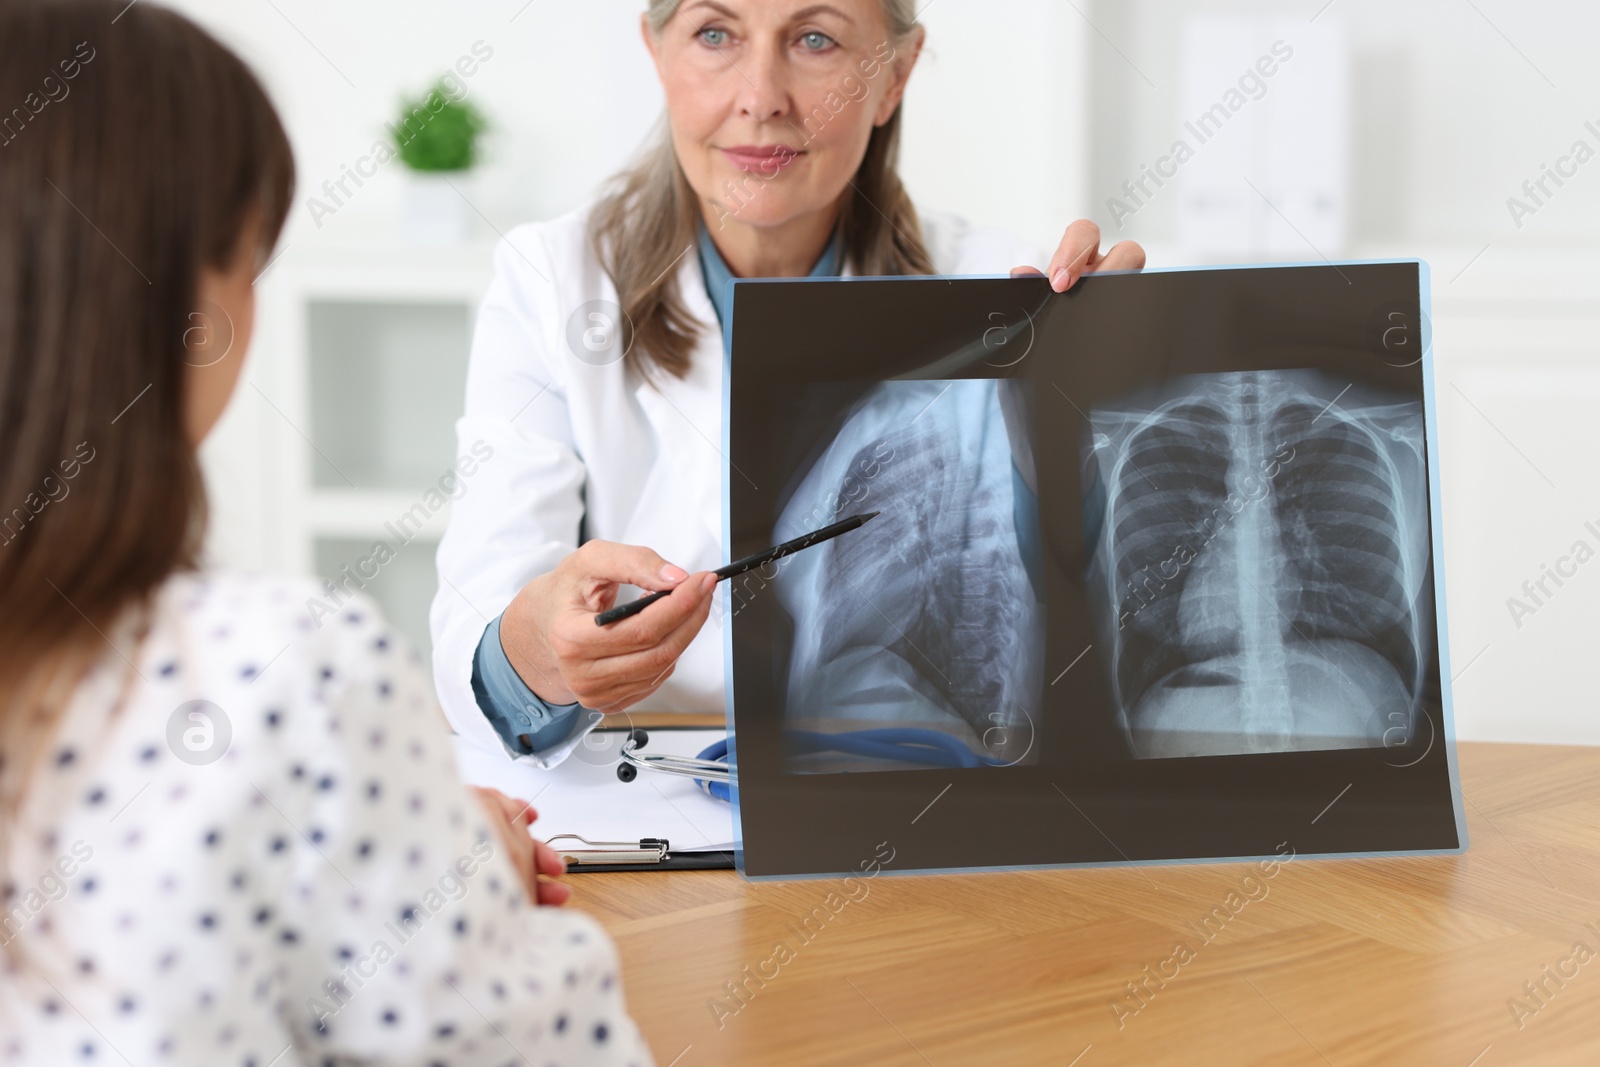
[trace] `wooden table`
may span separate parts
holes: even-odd
[[[1460,857],[1291,861],[1267,879],[1253,863],[876,878],[846,896],[841,881],[748,884],[731,871],[573,875],[574,904],[600,917],[620,944],[629,1002],[662,1067],[716,1064],[1076,1064],[1434,1064],[1469,1067],[1538,1063],[1600,1064],[1600,955],[1600,882],[1600,749],[1463,743],[1459,754],[1471,849]],[[1250,899],[1204,940],[1195,929],[1232,891]],[[828,920],[803,940],[790,924],[819,906]],[[791,945],[792,956],[773,955],[778,941]],[[735,1000],[728,982],[749,989]]]

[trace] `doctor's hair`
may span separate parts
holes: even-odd
[[[658,370],[680,378],[686,375],[702,326],[685,304],[674,268],[696,240],[700,215],[698,199],[678,160],[667,121],[663,117],[657,137],[632,167],[617,175],[589,218],[589,242],[614,284],[624,316],[626,364],[646,377]],[[842,264],[867,277],[934,274],[915,207],[897,172],[902,108],[898,106],[888,121],[874,130],[853,180],[854,188],[841,213]],[[891,44],[899,46],[917,30],[914,0],[881,0]],[[649,0],[646,16],[652,32],[660,33],[679,9],[683,0]]]
[[[295,177],[291,146],[268,97],[246,65],[205,31],[172,10],[120,0],[0,0],[0,107],[18,106],[0,115],[0,461],[0,804],[0,882],[10,864],[10,833],[20,806],[84,671],[101,661],[131,681],[150,597],[171,574],[196,566],[207,515],[204,482],[185,422],[185,330],[192,328],[202,270],[232,267],[244,253],[264,263],[289,210]]]

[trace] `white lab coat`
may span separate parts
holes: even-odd
[[[644,382],[621,363],[580,357],[568,339],[591,325],[589,302],[616,301],[615,288],[589,245],[584,208],[548,222],[519,226],[495,250],[495,278],[479,312],[469,366],[464,416],[457,423],[460,481],[437,559],[440,586],[431,610],[435,679],[444,710],[458,733],[475,744],[512,756],[476,705],[470,682],[474,653],[485,628],[529,580],[552,569],[586,537],[646,546],[688,571],[711,569],[726,563],[721,537],[723,351],[721,336],[694,248],[677,265],[680,289],[691,313],[705,325],[686,377]],[[1002,274],[1021,264],[1046,265],[1038,251],[999,231],[976,228],[950,217],[923,216],[924,237],[938,274]],[[716,610],[664,685],[636,709],[718,713],[724,708],[724,640]],[[560,762],[577,739],[542,757],[518,757],[541,766]]]

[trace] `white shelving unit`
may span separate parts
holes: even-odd
[[[429,651],[427,612],[437,582],[434,558],[450,509],[430,509],[423,497],[451,468],[454,458],[454,422],[460,415],[475,312],[491,280],[491,244],[424,249],[377,242],[351,247],[286,248],[258,285],[260,333],[220,450],[236,465],[253,440],[260,480],[254,502],[222,494],[218,552],[272,569],[346,583],[352,574],[364,592],[377,600],[395,626],[425,654]],[[235,531],[249,513],[260,536],[253,552],[226,544],[229,518]]]

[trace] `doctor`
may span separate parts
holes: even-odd
[[[725,284],[730,277],[1047,273],[1058,292],[1094,270],[1142,268],[1144,250],[1127,241],[1101,253],[1095,224],[1074,221],[1042,273],[1030,248],[1003,234],[917,213],[895,172],[901,100],[925,38],[909,0],[652,0],[641,23],[668,105],[663,137],[595,203],[559,219],[514,229],[495,252],[496,277],[479,313],[457,443],[464,485],[438,553],[440,585],[431,613],[436,684],[454,729],[475,742],[542,767],[562,761],[603,713],[631,708],[707,712],[724,708],[721,622],[706,627],[716,586],[710,570],[721,564],[721,412]],[[631,619],[600,629],[592,616],[614,603],[623,585],[672,593]]]

